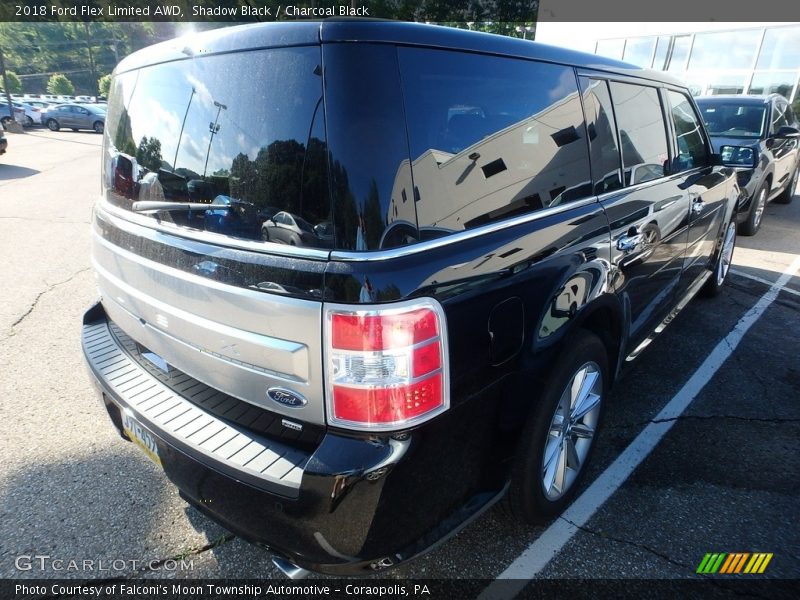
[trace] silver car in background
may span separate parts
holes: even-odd
[[[97,133],[103,133],[106,114],[105,109],[92,105],[68,104],[61,104],[48,109],[43,117],[44,123],[51,131],[57,131],[62,127],[71,129],[75,131],[82,129],[86,129],[93,130]]]

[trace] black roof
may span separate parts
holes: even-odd
[[[261,23],[224,28],[184,36],[143,49],[125,58],[117,67],[117,73],[153,64],[195,56],[240,50],[337,42],[365,42],[401,44],[486,53],[535,59],[630,75],[682,85],[679,81],[662,72],[650,70],[609,58],[515,38],[448,27],[397,21],[353,19],[349,20],[334,20]]]

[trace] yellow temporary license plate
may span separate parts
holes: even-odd
[[[127,410],[123,410],[121,415],[122,419],[123,430],[132,441],[143,450],[148,457],[159,466],[163,468],[156,443],[155,437],[133,418]]]

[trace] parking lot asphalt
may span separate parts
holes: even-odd
[[[0,577],[282,577],[271,564],[269,553],[234,537],[183,502],[164,476],[136,447],[118,438],[97,401],[82,362],[79,340],[80,317],[96,296],[89,258],[89,225],[92,205],[99,192],[100,135],[37,130],[9,137],[9,152],[0,159],[0,194],[3,200],[0,228],[4,283],[0,290],[0,430],[4,459],[0,465]],[[537,575],[546,578],[692,578],[706,552],[769,552],[775,554],[763,577],[800,578],[800,436],[800,318],[800,278],[793,275],[653,451]],[[602,473],[675,395],[717,345],[800,255],[800,195],[790,206],[769,204],[761,231],[755,238],[739,238],[731,277],[723,293],[713,300],[695,299],[631,367],[612,391],[586,486]],[[497,506],[431,553],[384,575],[393,578],[495,578],[546,530],[519,524]],[[45,555],[61,560],[128,561],[124,568],[102,573],[45,569],[18,570],[18,556]],[[192,564],[189,570],[166,570],[162,560],[178,557]],[[153,560],[162,561],[162,568],[137,568]]]

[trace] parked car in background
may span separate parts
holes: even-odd
[[[284,211],[279,211],[265,221],[261,228],[262,240],[269,241],[296,246],[317,247],[319,241],[312,225],[301,217]]]
[[[7,150],[8,143],[1,129],[0,132],[0,155],[5,154]]]
[[[257,209],[252,203],[242,201],[226,195],[217,195],[211,203],[209,209],[205,211],[205,230],[243,238],[258,239],[260,232]]]
[[[716,151],[727,161],[739,164],[737,171],[738,180],[743,192],[737,214],[740,234],[753,235],[760,229],[766,205],[770,201],[787,204],[791,202],[797,184],[800,171],[800,132],[798,118],[786,99],[778,93],[764,96],[726,95],[699,97],[696,100]]]
[[[26,118],[25,109],[14,105],[13,108],[13,114],[7,103],[0,97],[0,122],[5,128],[10,122],[15,121],[21,124],[25,124]]]
[[[105,110],[91,105],[63,104],[54,106],[47,111],[44,117],[46,126],[52,131],[58,131],[61,127],[70,128],[75,131],[82,129],[88,129],[93,130],[97,133],[103,133],[106,115]]]
[[[26,102],[13,101],[14,107],[23,109],[25,113],[24,119],[22,124],[27,127],[35,125],[40,125],[41,123],[43,111],[42,109]]]

